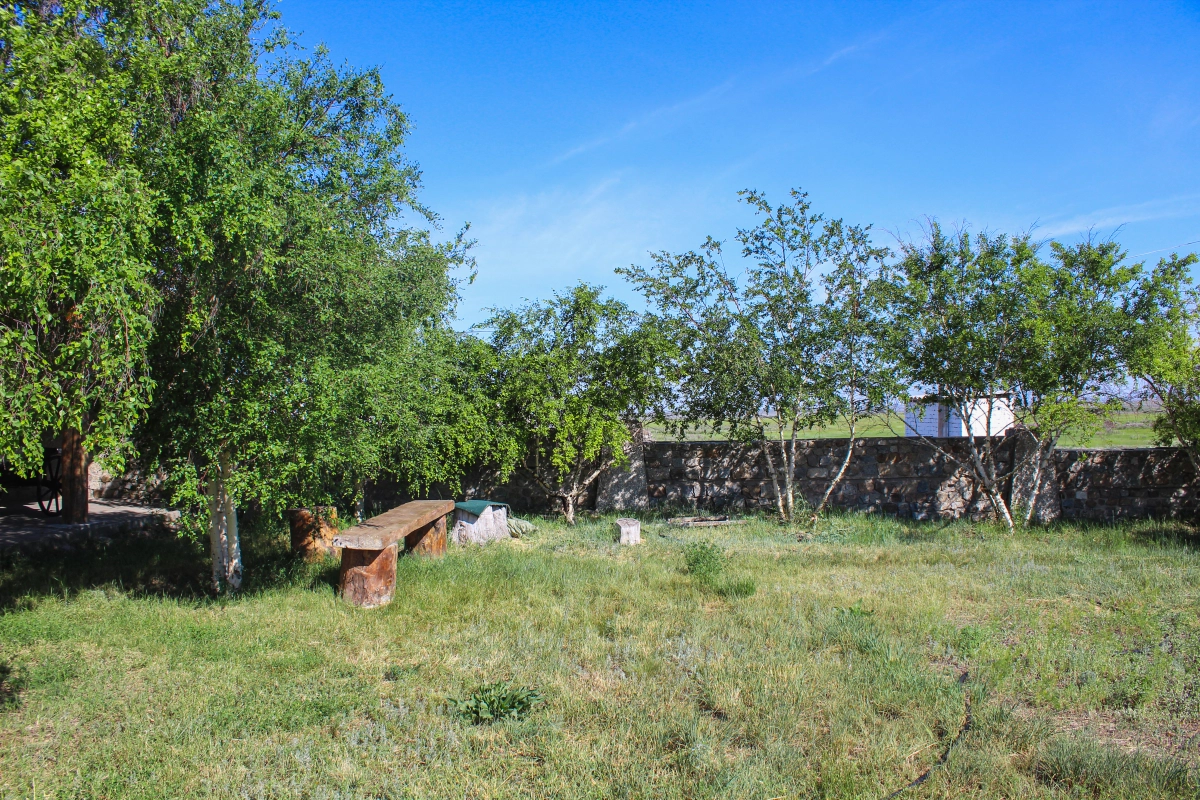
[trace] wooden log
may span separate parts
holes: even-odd
[[[427,557],[443,557],[446,552],[446,518],[443,516],[406,536],[406,552]]]
[[[357,550],[343,547],[340,574],[340,592],[343,599],[355,606],[370,609],[385,605],[393,599],[396,583],[397,544],[393,543],[380,550]]]
[[[289,509],[287,513],[290,530],[292,551],[310,561],[319,560],[331,554],[337,556],[340,550],[334,546],[333,541],[338,532],[336,523],[337,511],[335,507],[327,507]]]
[[[316,516],[311,509],[305,508],[287,509],[287,515],[289,523],[292,552],[309,559],[316,557],[317,525]]]

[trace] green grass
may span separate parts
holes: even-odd
[[[1118,414],[1110,425],[1090,439],[1084,440],[1067,436],[1060,443],[1060,447],[1150,447],[1156,445],[1152,424],[1160,415],[1156,413],[1128,411]]]
[[[1116,448],[1121,447],[1150,447],[1155,445],[1152,423],[1160,415],[1151,412],[1127,411],[1117,415],[1112,424],[1090,438],[1066,437],[1060,442],[1060,447]],[[890,428],[885,416],[867,418],[861,424],[857,435],[864,437],[889,437],[903,431],[902,423],[894,420]],[[840,422],[834,425],[821,427],[805,433],[805,438],[843,438],[848,436],[848,427]],[[711,426],[687,432],[686,441],[700,441],[723,440],[726,436],[712,432]],[[651,423],[647,427],[654,439],[664,441],[673,439],[660,424]]]
[[[611,519],[589,520],[571,528],[547,521],[522,541],[452,551],[442,560],[401,559],[396,601],[381,610],[353,610],[334,597],[334,566],[296,564],[278,549],[284,537],[248,530],[250,586],[240,598],[207,598],[197,546],[168,539],[142,539],[61,555],[0,558],[0,798],[509,798],[880,798],[917,777],[958,737],[969,698],[973,723],[928,780],[901,797],[1072,798],[1198,797],[1196,734],[1200,729],[1200,559],[1188,528],[1148,523],[1115,527],[1061,527],[1009,536],[988,525],[908,523],[844,515],[827,520],[807,542],[770,521],[690,532],[645,519],[642,546],[622,548],[611,541]],[[542,697],[521,718],[473,725],[454,703],[498,682]]]

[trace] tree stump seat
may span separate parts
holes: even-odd
[[[394,596],[396,581],[396,564],[401,541],[406,553],[435,557],[444,556],[446,549],[446,516],[454,510],[454,502],[447,500],[425,500],[406,503],[335,535],[333,545],[341,548],[340,595],[348,602],[361,608],[375,608],[388,604]]]

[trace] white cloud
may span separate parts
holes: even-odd
[[[479,242],[475,253],[480,271],[474,284],[464,289],[459,315],[464,326],[483,320],[487,306],[510,306],[523,301],[544,298],[581,280],[606,286],[612,294],[636,303],[634,294],[613,269],[647,261],[649,250],[686,250],[700,245],[706,232],[720,227],[724,202],[737,198],[715,196],[703,186],[665,187],[640,184],[628,173],[617,173],[578,187],[560,186],[550,190],[495,198],[472,209],[472,234]]]
[[[1200,216],[1200,193],[1166,198],[1161,198],[1140,203],[1104,208],[1056,221],[1052,219],[1039,225],[1035,232],[1040,235],[1053,238],[1086,232],[1093,229],[1103,232],[1114,230],[1120,226],[1139,222]]]

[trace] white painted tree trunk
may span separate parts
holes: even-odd
[[[219,458],[216,473],[210,477],[206,484],[206,492],[210,514],[209,530],[212,561],[212,578],[214,591],[220,592],[223,586],[236,592],[241,587],[243,570],[236,510],[233,499],[226,489],[231,470],[226,456],[222,454]]]

